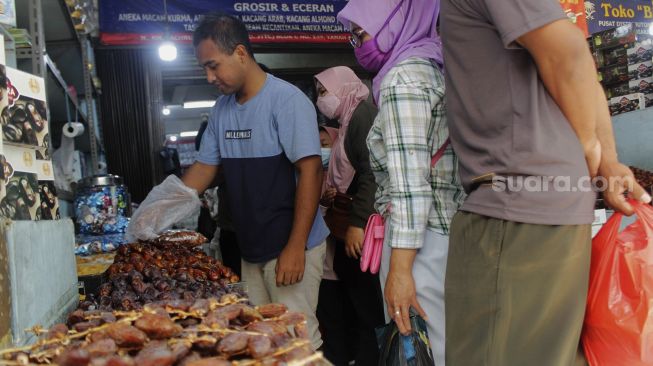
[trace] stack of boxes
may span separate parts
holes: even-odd
[[[0,125],[2,129],[0,136],[0,217],[15,220],[51,220],[59,218],[60,214],[54,184],[54,173],[49,149],[50,145],[49,125],[46,98],[45,83],[42,78],[14,69],[0,65]],[[4,43],[0,43],[0,48],[4,50]],[[0,58],[0,64],[4,64],[5,60]]]
[[[589,39],[591,48],[598,70],[598,77],[604,89],[609,102],[611,115],[615,115],[635,110],[644,109],[653,105],[653,42],[649,39],[643,39],[636,34],[634,25],[631,24],[594,34]]]

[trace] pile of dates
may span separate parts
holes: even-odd
[[[643,188],[649,192],[651,192],[651,188],[653,187],[653,173],[645,170],[634,167],[630,167],[634,174],[636,180]]]
[[[217,260],[207,255],[199,249],[182,244],[161,243],[157,245],[138,243],[119,247],[114,262],[107,271],[109,280],[100,286],[99,291],[87,301],[80,304],[80,309],[121,310],[126,311],[142,309],[145,304],[159,301],[178,300],[191,301],[213,297],[219,297],[228,293],[242,292],[241,286],[231,286],[239,281],[239,277]]]
[[[154,245],[160,245],[175,244],[184,245],[192,247],[199,246],[208,242],[207,238],[200,233],[192,231],[175,230],[171,230],[162,234],[158,237],[148,242]]]
[[[3,359],[18,364],[48,364],[55,363],[62,366],[201,366],[254,365],[329,365],[320,354],[313,351],[306,330],[306,322],[304,314],[289,312],[283,304],[269,304],[257,307],[248,306],[237,295],[229,294],[220,298],[201,299],[193,302],[182,300],[165,301],[149,304],[141,311],[121,312],[86,311],[78,310],[69,315],[67,324],[59,324],[47,330],[35,345],[17,349],[1,351],[0,365]]]

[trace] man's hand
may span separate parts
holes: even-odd
[[[276,270],[276,280],[277,286],[289,286],[302,281],[305,268],[305,250],[310,231],[316,216],[317,212],[322,180],[322,171],[321,160],[319,156],[310,156],[299,160],[295,164],[298,176],[295,200],[293,224],[287,244],[277,259]]]
[[[349,226],[346,233],[345,242],[345,250],[347,255],[351,258],[356,259],[360,258],[362,252],[364,237],[365,234],[364,229],[357,227],[353,226]]]
[[[217,166],[209,165],[198,162],[196,162],[188,169],[182,178],[183,183],[187,186],[196,190],[200,196],[207,189],[210,187],[214,179],[221,169]]]
[[[320,203],[321,206],[326,207],[328,208],[332,206],[335,197],[338,191],[334,188],[327,188],[321,198]]]
[[[290,286],[302,281],[305,268],[305,252],[304,245],[288,243],[278,258],[275,270],[276,272],[276,283],[278,287],[285,286]]]
[[[607,180],[608,187],[603,193],[603,197],[608,205],[615,210],[628,216],[634,215],[633,207],[628,203],[625,193],[629,193],[631,197],[642,202],[647,203],[651,203],[651,196],[637,183],[631,170],[626,166],[616,161],[606,161],[602,162],[599,171],[599,175]]]
[[[384,295],[388,307],[387,310],[390,317],[394,320],[398,327],[401,334],[405,335],[409,335],[411,331],[410,318],[410,311],[411,307],[416,310],[419,315],[427,321],[427,317],[425,312],[417,301],[415,283],[412,274],[412,267],[417,251],[405,249],[392,249],[390,269],[386,281]]]

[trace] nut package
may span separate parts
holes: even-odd
[[[606,91],[606,97],[609,99],[620,96],[631,94],[629,82],[625,82],[623,83],[615,84],[610,86],[606,88],[605,93]]]
[[[621,83],[630,81],[629,66],[624,65],[620,66],[616,66],[603,69],[599,73],[599,81],[605,85],[617,83]]]
[[[630,81],[629,85],[631,93],[638,93],[649,94],[653,93],[653,78],[647,78],[643,79],[631,81]]]
[[[7,218],[15,220],[37,220],[40,203],[39,185],[38,184],[37,175],[33,173],[19,172],[15,172],[7,182],[6,187],[6,194],[0,203],[0,215]]]
[[[648,78],[653,76],[653,62],[649,61],[638,63],[628,66],[628,77],[629,81],[634,80]]]
[[[621,46],[627,44],[636,42],[637,40],[636,30],[634,24],[627,24],[616,28],[596,33],[591,38],[591,43],[595,50],[611,48]]]
[[[39,192],[41,201],[40,206],[37,212],[38,219],[43,220],[49,220],[60,219],[59,202],[56,193],[56,189],[53,181],[39,181]]]
[[[49,147],[49,125],[47,119],[47,109],[44,79],[7,67],[5,77],[7,100],[0,114],[4,142],[34,146],[45,148]]]
[[[597,67],[601,68],[613,66],[624,65],[629,65],[628,48],[626,48],[630,45],[624,45],[626,46],[603,50],[599,50],[592,52]]]
[[[48,220],[50,215],[54,220],[57,216],[58,202],[54,190],[54,185],[51,161],[37,160],[35,150],[19,146],[4,145],[4,154],[0,159],[5,177],[4,196],[0,202],[0,216],[15,220],[42,220],[44,213],[41,204],[52,205],[54,211],[52,215],[45,214]],[[45,185],[50,186],[46,190],[46,202],[42,201],[41,187]]]
[[[649,40],[639,43],[635,43],[631,49],[630,47],[627,51],[628,64],[632,64],[651,61],[653,60],[653,43]]]
[[[636,93],[623,96],[612,98],[609,106],[611,115],[616,115],[632,111],[637,110],[645,109],[646,105],[645,98],[644,94],[640,93]]]

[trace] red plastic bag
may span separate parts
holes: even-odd
[[[636,211],[637,221],[619,233],[622,215],[616,214],[612,216],[593,240],[588,301],[582,340],[587,360],[591,366],[636,366],[653,365],[653,207],[636,202],[631,202]]]

